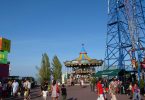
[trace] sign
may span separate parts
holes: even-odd
[[[97,77],[99,77],[103,75],[112,76],[118,76],[118,75],[121,70],[119,69],[116,69],[112,70],[107,70],[99,71],[94,75]]]
[[[6,51],[0,51],[0,64],[7,64],[7,58],[8,52]]]
[[[11,41],[7,39],[0,37],[0,50],[6,51],[10,52]]]
[[[4,77],[8,77],[9,75],[9,65],[7,64],[0,64],[0,78]]]

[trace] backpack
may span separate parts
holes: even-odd
[[[60,91],[58,85],[56,85],[56,92],[59,93],[60,93]],[[53,90],[53,86],[51,86],[51,90]]]
[[[59,87],[60,86],[56,85],[56,92],[59,93],[60,93]]]

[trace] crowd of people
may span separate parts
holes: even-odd
[[[130,95],[130,99],[135,100],[141,100],[140,91],[140,89],[137,83],[132,84],[131,82],[128,87],[129,88],[124,88],[124,84],[119,80],[114,78],[109,82],[106,80],[102,80],[104,79],[99,78],[96,83],[96,86],[97,98],[98,96],[97,100],[107,100],[106,93],[110,94],[111,98],[111,100],[117,100],[116,95],[117,94],[123,94],[121,93],[125,94]],[[92,92],[92,87],[91,90]]]
[[[60,85],[61,84],[55,81],[57,80],[53,80],[51,85],[48,84],[48,81],[44,81],[41,85],[41,91],[43,99],[43,100],[47,100],[48,96],[51,96],[52,100],[58,100],[59,96],[62,95],[61,98],[62,96],[61,100],[66,100],[67,98],[67,92],[66,88],[64,84]]]
[[[100,79],[93,78],[90,80],[90,84],[91,90],[92,92],[96,92],[97,96],[97,100],[107,100],[107,96],[105,95],[109,94],[111,98],[111,100],[116,100],[120,99],[115,96],[118,94],[126,94],[131,97],[128,97],[133,100],[141,100],[140,89],[137,83],[135,81],[134,83],[130,82],[131,83],[127,85],[123,82],[116,78],[112,78],[111,80],[107,79],[99,78]],[[67,92],[66,88],[64,84],[60,85],[60,84],[55,81],[57,80],[53,80],[52,84],[50,85],[49,86],[47,81],[43,81],[45,82],[41,85],[42,96],[44,100],[47,100],[49,94],[50,97],[51,95],[52,100],[58,100],[59,96],[62,95],[60,100],[66,100],[67,96]],[[80,85],[82,89],[85,85],[83,78],[80,79]],[[69,85],[72,86],[74,85]]]
[[[24,98],[24,100],[30,100],[31,83],[28,79],[24,79],[26,80],[6,80],[2,82],[0,82],[0,100],[2,100],[6,98],[7,97],[11,97],[15,98],[20,97]],[[59,83],[54,80],[53,81],[51,85],[48,84],[48,81],[44,81],[41,85],[41,94],[44,100],[47,100],[49,94],[52,98],[52,100],[58,100],[59,95],[60,97],[60,91],[62,95],[62,100],[66,100],[67,93],[66,90],[65,85],[60,85],[60,83]]]
[[[107,100],[107,98],[106,94],[108,94],[111,96],[111,100],[117,100],[116,94],[126,94],[130,96],[130,99],[135,100],[141,100],[140,89],[137,83],[135,81],[134,83],[130,82],[130,84],[125,87],[125,85],[123,82],[116,78],[112,78],[111,80],[101,78],[97,79],[96,78],[92,78],[90,81],[90,87],[92,92],[96,92],[97,96],[97,100]],[[23,96],[24,98],[24,100],[30,100],[31,82],[27,79],[26,79],[22,81],[12,80],[0,82],[0,100],[3,100],[3,98],[8,97],[14,96],[12,97],[16,98],[15,97]],[[58,100],[58,98],[62,98],[60,99],[63,100],[67,100],[67,90],[64,84],[61,84],[55,80],[51,81],[53,82],[44,81],[41,85],[41,95],[43,99],[44,100],[48,100],[48,96],[49,96],[53,99],[51,100]],[[82,78],[80,81],[80,85],[83,89],[84,86],[84,82]],[[60,96],[61,94],[61,97]]]
[[[3,98],[10,97],[14,97],[14,98],[18,96],[24,96],[24,100],[28,100],[30,97],[31,83],[29,80],[26,79],[21,81],[15,80],[6,80],[2,82],[0,82],[0,100],[3,100]]]

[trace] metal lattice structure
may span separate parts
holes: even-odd
[[[107,68],[115,67],[119,69],[123,69],[132,68],[132,67],[131,63],[132,59],[136,59],[137,62],[140,69],[140,62],[144,60],[143,59],[145,56],[144,48],[145,46],[145,4],[145,0],[108,0],[108,15],[107,34],[106,44],[105,63]]]

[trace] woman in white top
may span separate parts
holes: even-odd
[[[81,81],[81,86],[84,87],[84,82],[82,78]]]
[[[58,85],[57,85],[55,80],[54,79],[52,86],[51,87],[51,91],[52,95],[51,93],[52,100],[58,100],[59,92],[59,90]]]

